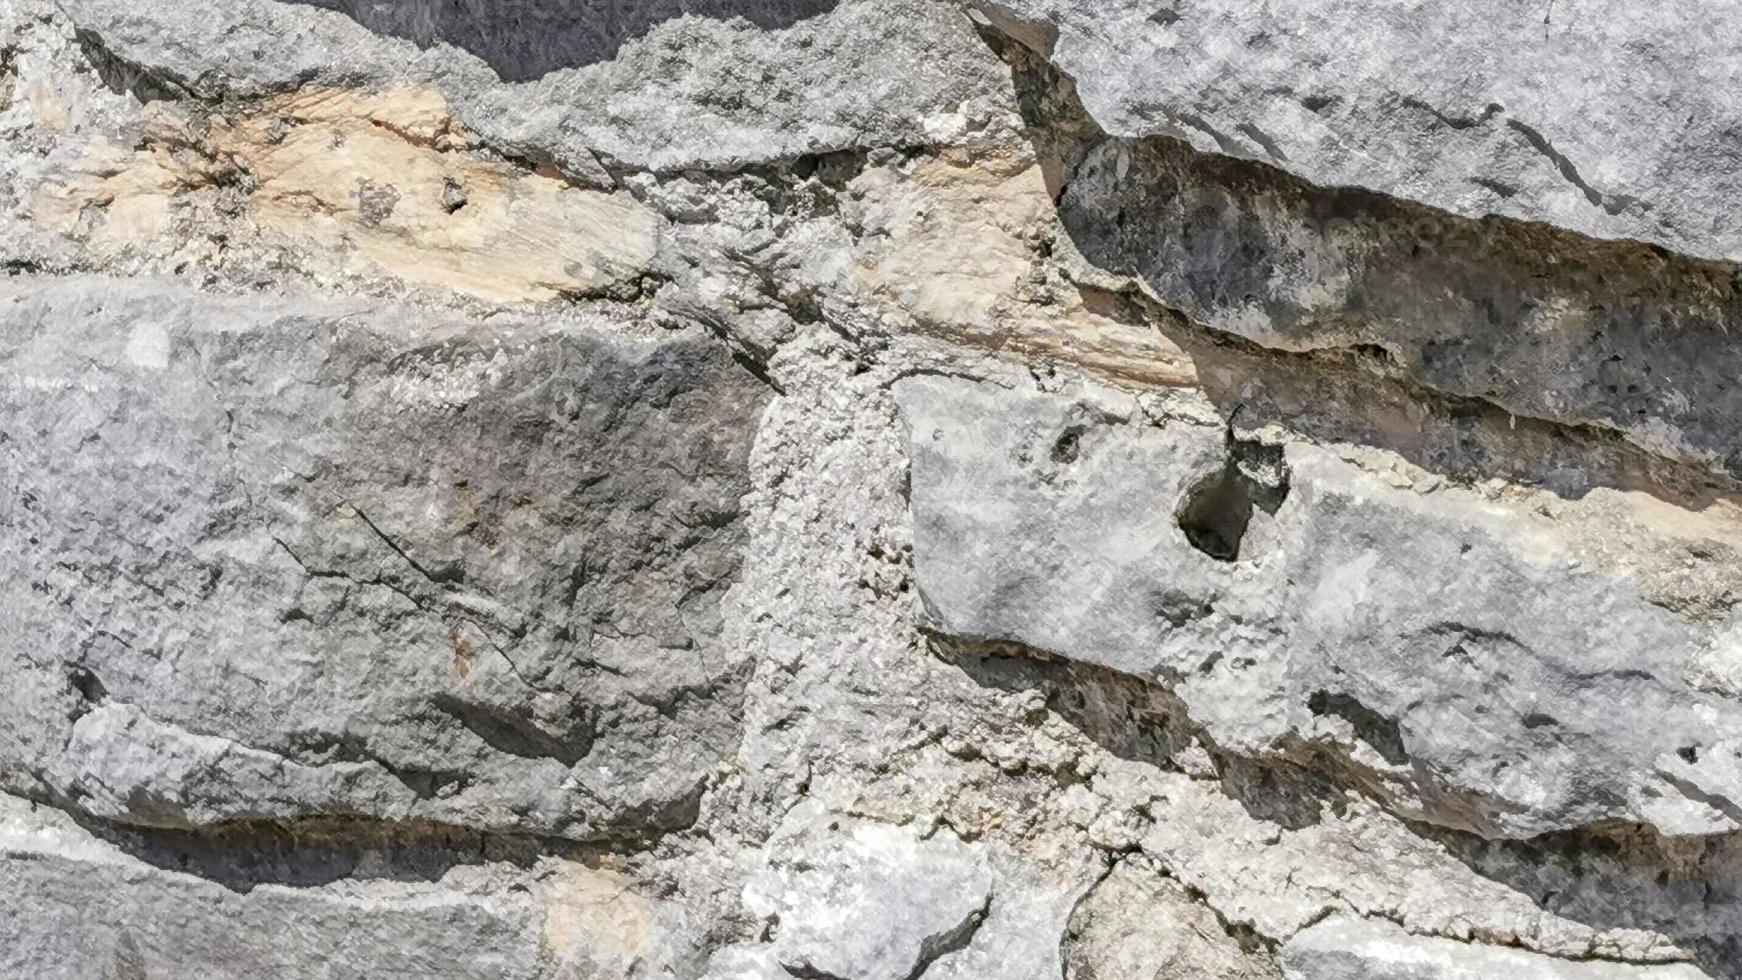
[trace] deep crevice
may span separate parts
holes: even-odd
[[[117,55],[95,31],[79,27],[75,32],[75,38],[85,58],[102,83],[113,93],[131,95],[141,103],[156,101],[175,101],[200,97],[190,81],[167,69],[142,65]]]
[[[576,764],[591,751],[592,735],[587,731],[563,737],[542,730],[528,717],[518,712],[441,693],[434,698],[432,704],[439,711],[451,717],[493,749],[502,753],[528,759],[550,758],[569,766]]]
[[[981,34],[1008,61],[1036,156],[1061,168],[1055,199],[1063,230],[1094,275],[1072,277],[1161,314],[1158,326],[1192,355],[1221,345],[1212,333],[1243,342],[1230,349],[1279,360],[1384,342],[1392,357],[1384,376],[1407,391],[1325,392],[1353,399],[1399,403],[1428,393],[1452,415],[1463,404],[1500,419],[1507,432],[1470,440],[1455,416],[1415,441],[1374,421],[1397,407],[1383,403],[1337,420],[1301,410],[1300,401],[1333,379],[1286,379],[1282,370],[1238,367],[1224,386],[1216,370],[1198,372],[1198,381],[1217,402],[1289,400],[1277,421],[1326,429],[1322,439],[1388,447],[1442,474],[1468,465],[1443,457],[1482,452],[1472,469],[1527,471],[1520,479],[1575,498],[1597,484],[1644,490],[1672,499],[1735,492],[1742,465],[1727,419],[1739,397],[1715,358],[1742,312],[1742,282],[1733,264],[1678,254],[1634,241],[1597,239],[1545,224],[1499,217],[1471,218],[1360,188],[1317,186],[1249,155],[1202,153],[1174,138],[1109,136],[1086,113],[1068,75],[1017,42],[986,27]],[[1483,443],[1507,441],[1514,421],[1533,425],[1521,441],[1554,441],[1559,433],[1600,443],[1589,450],[1555,447],[1564,463],[1525,465],[1542,454],[1524,445],[1499,454]],[[1297,297],[1301,255],[1337,273],[1342,301],[1304,303]],[[1649,434],[1660,422],[1678,433],[1688,448],[1667,451]],[[1555,316],[1554,328],[1532,326],[1541,340],[1519,347],[1516,326]],[[1625,454],[1629,473],[1601,472]],[[1618,354],[1622,368],[1604,367],[1603,357]],[[1597,457],[1598,473],[1581,463]],[[1483,113],[1496,123],[1504,110]]]
[[[1342,719],[1351,725],[1357,738],[1379,753],[1386,762],[1394,766],[1406,765],[1409,760],[1398,722],[1392,717],[1370,709],[1357,698],[1348,694],[1321,690],[1313,693],[1308,700],[1308,709],[1318,716],[1331,715]]]

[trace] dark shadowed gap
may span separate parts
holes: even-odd
[[[1060,229],[1076,256],[1112,278],[1148,286],[1099,295],[1095,302],[1128,325],[1159,331],[1191,356],[1202,392],[1247,432],[1273,423],[1317,440],[1378,446],[1462,486],[1496,476],[1578,500],[1598,486],[1648,493],[1683,509],[1700,510],[1742,494],[1742,447],[1732,420],[1742,409],[1728,337],[1742,318],[1742,274],[1734,264],[1682,256],[1640,242],[1596,240],[1548,225],[1503,218],[1468,218],[1358,188],[1321,188],[1267,164],[1194,150],[1169,136],[1130,138],[1108,135],[1087,115],[1070,78],[1016,40],[985,26],[979,35],[1005,60],[1036,157],[1059,167],[1053,194]],[[1234,507],[1195,509],[1181,515],[1200,550],[1226,560],[1234,551],[1245,510]],[[1304,303],[1276,283],[1291,279],[1304,242],[1312,242],[1320,279],[1347,286],[1335,304]],[[1661,419],[1704,456],[1659,452],[1637,436],[1651,419]],[[1209,324],[1235,322],[1257,310],[1271,336],[1263,343]],[[1227,495],[1212,493],[1204,502],[1227,504]]]
[[[558,69],[579,67],[614,58],[626,42],[643,35],[661,23],[687,14],[721,20],[741,17],[762,29],[784,28],[834,8],[840,0],[282,0],[341,12],[371,31],[410,40],[424,48],[443,42],[462,48],[488,63],[505,82],[531,81]]]

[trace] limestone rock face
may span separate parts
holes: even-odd
[[[1220,747],[1249,754],[1339,747],[1364,777],[1403,793],[1405,807],[1427,820],[1492,836],[1525,836],[1618,818],[1647,823],[1674,835],[1737,830],[1736,746],[1708,741],[1742,724],[1735,702],[1694,690],[1679,668],[1718,639],[1642,596],[1626,570],[1585,568],[1575,535],[1548,536],[1536,521],[1499,511],[1467,491],[1398,486],[1320,448],[1241,442],[1210,426],[1143,420],[1136,408],[1001,391],[959,380],[914,379],[896,389],[911,426],[915,582],[935,630],[972,639],[1013,642],[1169,684]],[[1649,725],[1626,726],[1616,720],[1642,708]]]
[[[1472,217],[1493,214],[1548,223],[1596,237],[1651,241],[1676,251],[1713,258],[1742,258],[1742,223],[1730,215],[1742,189],[1734,166],[1742,151],[1732,90],[1738,74],[1728,54],[1742,37],[1742,26],[1724,11],[1689,9],[1674,17],[1624,1],[1530,4],[1485,0],[1452,4],[1374,0],[1321,0],[1276,5],[1253,0],[1081,3],[1076,0],[998,0],[980,5],[981,14],[1035,47],[1079,81],[1086,105],[1106,129],[1124,135],[1167,135],[1205,152],[1259,160],[1323,186],[1361,187]]]
[[[1511,949],[1469,949],[1447,941],[1411,936],[1388,924],[1336,920],[1307,930],[1293,939],[1283,951],[1284,977],[1292,980],[1448,980],[1466,977],[1527,976],[1555,980],[1678,980],[1702,975],[1683,966],[1641,967],[1600,963],[1559,962]]]
[[[780,846],[770,849],[770,863],[751,878],[743,891],[745,906],[752,914],[779,925],[768,953],[784,974],[903,978],[924,973],[939,957],[971,945],[991,906],[993,877],[983,850],[942,835],[921,840],[913,831],[880,824],[844,825],[832,820],[827,827],[801,826],[777,838]],[[725,954],[727,964],[748,952],[736,949]]]
[[[6,858],[0,877],[13,904],[0,931],[0,966],[8,975],[68,978],[150,976],[165,972],[228,978],[259,976],[334,976],[333,963],[342,962],[358,974],[464,978],[483,975],[522,978],[546,975],[540,935],[562,915],[564,876],[597,874],[550,867],[550,885],[530,894],[512,892],[512,864],[496,862],[443,874],[438,841],[367,842],[350,854],[327,853],[331,867],[318,868],[319,837],[298,842],[295,864],[274,866],[273,856],[255,854],[261,868],[238,868],[232,853],[196,866],[196,872],[174,864],[188,853],[106,841],[55,815],[9,800],[0,827]],[[359,857],[368,857],[376,845],[420,854],[431,863],[404,862],[404,870],[435,877],[433,885],[380,881],[360,885],[347,879]],[[257,848],[260,839],[236,841]]]
[[[510,978],[520,980],[1742,979],[1742,491],[1734,16],[1719,5],[1046,0],[405,0],[0,0],[0,978]]]
[[[740,563],[749,427],[765,390],[702,337],[629,338],[584,325],[498,324],[485,336],[467,322],[406,322],[407,311],[293,298],[268,304],[185,297],[156,287],[76,279],[17,287],[4,301],[7,476],[17,495],[5,542],[9,684],[3,726],[6,782],[42,790],[101,817],[168,828],[341,813],[575,837],[658,832],[690,821],[702,783],[733,743],[743,658],[719,646],[719,601]]]
[[[1271,963],[1248,957],[1238,938],[1227,933],[1209,910],[1192,898],[1186,888],[1139,859],[1129,859],[1116,865],[1101,884],[1076,908],[1066,937],[1068,977],[1113,980],[1147,980],[1159,976],[1214,976],[1234,980],[1274,980],[1278,975]]]

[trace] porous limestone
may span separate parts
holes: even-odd
[[[1262,980],[1742,977],[1742,458],[1731,324],[1740,322],[1731,13],[1582,0],[1538,4],[1081,0],[406,0],[0,0],[0,785],[0,975],[61,978],[498,977],[532,980]]]

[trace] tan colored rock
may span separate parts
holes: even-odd
[[[557,877],[553,887],[553,897],[545,912],[542,934],[545,945],[558,957],[565,960],[586,954],[598,961],[608,961],[622,970],[647,953],[653,942],[654,916],[650,904],[632,891],[630,879],[619,873],[570,862]]]
[[[1269,956],[1260,950],[1248,951],[1226,931],[1210,907],[1194,899],[1184,885],[1160,872],[1139,856],[1121,861],[1077,907],[1065,938],[1066,980],[1150,980],[1173,977],[1213,980],[1276,980],[1281,975]]]
[[[428,89],[402,88],[374,94],[327,88],[302,90],[253,103],[235,118],[194,119],[160,111],[133,151],[97,142],[73,178],[39,186],[32,200],[32,216],[42,228],[71,235],[86,233],[98,248],[146,244],[175,233],[174,216],[196,192],[241,189],[237,234],[259,233],[270,243],[336,254],[371,271],[492,301],[508,303],[619,291],[647,270],[659,247],[659,219],[627,195],[576,188],[557,176],[471,155],[466,136],[439,95]]]
[[[858,268],[858,285],[904,309],[925,330],[977,346],[1024,355],[1067,359],[1111,377],[1164,386],[1194,385],[1197,372],[1190,356],[1165,336],[1136,319],[1121,316],[1119,297],[1060,280],[1045,260],[1055,234],[1053,167],[1025,152],[965,148],[945,151],[919,165],[877,208],[874,218],[887,237]]]

